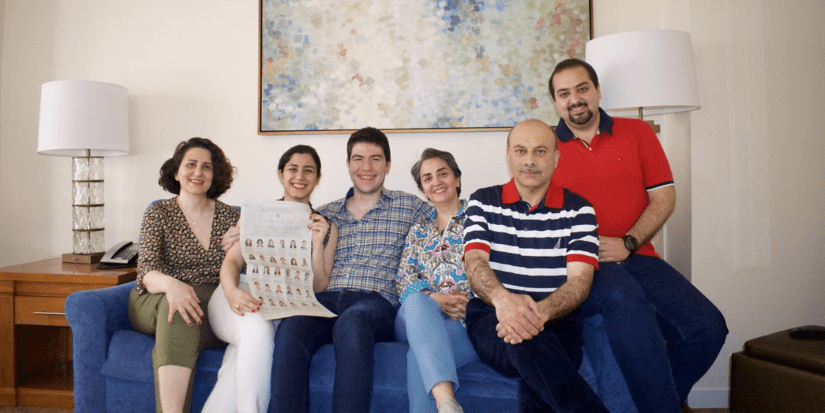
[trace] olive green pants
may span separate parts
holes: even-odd
[[[188,385],[184,408],[184,412],[190,412],[196,364],[202,350],[220,347],[224,345],[214,334],[209,323],[207,312],[208,304],[212,294],[220,284],[204,284],[200,285],[184,282],[192,287],[200,301],[200,307],[204,314],[199,325],[188,326],[179,313],[175,313],[172,324],[167,323],[169,308],[169,304],[165,294],[156,294],[146,293],[139,295],[134,290],[130,293],[128,311],[129,320],[136,331],[155,336],[155,345],[152,352],[155,386],[156,412],[162,412],[159,395],[158,376],[158,368],[167,365],[175,365],[193,369]]]

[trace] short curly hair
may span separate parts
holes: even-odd
[[[208,139],[198,137],[194,137],[178,144],[172,157],[165,161],[161,167],[159,172],[160,176],[158,180],[159,185],[168,192],[179,195],[180,191],[180,183],[174,178],[183,161],[183,157],[189,149],[196,148],[202,148],[207,150],[211,153],[213,176],[212,183],[207,192],[206,196],[211,199],[215,199],[226,192],[230,188],[233,181],[233,175],[234,169],[229,160],[225,155],[221,148]]]

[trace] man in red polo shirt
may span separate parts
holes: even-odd
[[[583,196],[594,205],[599,226],[599,269],[595,273],[589,297],[581,306],[578,316],[584,317],[601,312],[613,352],[627,382],[633,399],[641,412],[680,412],[693,385],[710,367],[718,355],[728,332],[723,315],[707,298],[676,270],[659,257],[650,241],[675,209],[675,189],[671,170],[663,150],[653,130],[641,120],[611,117],[599,107],[600,91],[597,74],[590,65],[580,59],[568,59],[557,65],[549,81],[550,94],[560,118],[556,131],[560,141],[561,158],[553,178],[557,184]]]

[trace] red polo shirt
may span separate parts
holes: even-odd
[[[599,227],[599,235],[611,237],[623,237],[636,222],[649,204],[648,191],[673,184],[673,176],[664,151],[657,137],[648,124],[638,119],[612,118],[600,108],[601,120],[598,133],[589,145],[574,136],[562,119],[555,130],[560,141],[561,158],[553,176],[553,182],[583,196],[594,206]],[[643,255],[658,256],[651,243],[647,242],[636,252]]]

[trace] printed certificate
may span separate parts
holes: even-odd
[[[307,227],[312,223],[309,218],[311,211],[307,204],[287,201],[277,201],[265,203],[248,202],[243,204],[240,224],[241,250],[247,266],[246,271],[247,284],[240,283],[241,288],[245,288],[250,294],[263,302],[260,312],[264,319],[279,319],[295,315],[326,317],[337,316],[318,303],[313,290],[313,275],[311,263],[311,230]]]

